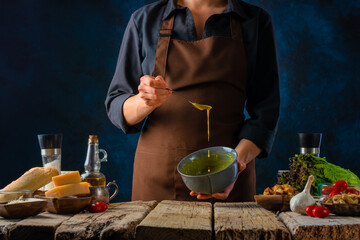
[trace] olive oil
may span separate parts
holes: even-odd
[[[196,103],[192,103],[193,106],[200,110],[208,110],[212,109],[212,106],[208,105],[200,104]]]
[[[210,111],[212,108],[212,106],[203,104],[195,103],[189,100],[185,97],[181,95],[184,98],[196,108],[201,111],[206,110],[207,112],[207,128],[208,138],[208,142],[210,142],[210,136],[209,119]],[[171,91],[177,93],[177,91],[175,91],[169,88],[164,88]],[[207,156],[210,157],[210,155]]]
[[[197,176],[202,175],[204,175],[217,172],[223,170],[234,162],[234,157],[230,154],[213,153],[209,155],[211,156],[210,157],[207,155],[203,155],[189,162],[184,164],[181,169],[181,172],[187,175]]]
[[[208,105],[200,104],[196,103],[192,103],[193,106],[198,109],[202,111],[202,110],[206,110],[207,112],[207,127],[208,139],[208,143],[210,140],[210,134],[209,119],[210,110],[212,109],[212,106]]]
[[[96,135],[90,135],[89,138],[88,143],[88,147],[84,168],[85,171],[81,174],[82,181],[84,181],[89,183],[93,186],[105,186],[106,182],[106,179],[104,174],[100,172],[101,162],[103,162],[107,161],[107,154],[105,150],[101,149],[99,149],[98,144],[99,144],[98,139]],[[99,155],[100,152],[103,153],[103,158],[100,158]]]
[[[87,182],[91,184],[91,186],[104,186],[106,185],[106,181],[105,177],[101,178],[87,178],[89,177],[85,178],[82,180],[85,182]]]

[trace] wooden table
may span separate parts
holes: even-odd
[[[350,239],[354,240],[356,239],[360,239],[360,217],[347,217],[337,216],[332,214],[327,217],[322,219],[318,218],[314,218],[307,216],[303,216],[296,213],[290,212],[284,212],[279,215],[281,221],[284,222],[295,240],[312,239]]]
[[[204,202],[163,201],[158,204],[154,201],[149,202],[135,201],[112,204],[107,211],[100,213],[81,213],[74,215],[58,215],[44,212],[36,216],[25,219],[17,219],[13,220],[0,218],[0,240],[27,239],[31,240],[44,239],[74,239],[78,240],[85,239],[168,239],[210,239],[222,240],[229,239],[318,239],[360,239],[360,217],[344,217],[332,215],[324,219],[313,218],[290,212],[284,212],[278,216],[273,213],[262,208],[255,203],[215,203],[214,205]]]

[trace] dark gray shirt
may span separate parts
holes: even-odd
[[[266,157],[270,152],[276,133],[279,115],[279,107],[280,103],[277,59],[273,25],[270,15],[262,9],[239,0],[228,0],[227,9],[221,14],[212,15],[206,22],[203,33],[203,38],[214,36],[230,36],[230,14],[236,14],[241,18],[244,44],[247,62],[247,90],[246,109],[249,117],[245,121],[244,125],[239,133],[239,140],[243,138],[250,140],[263,150],[258,157]],[[175,14],[173,38],[188,41],[198,41],[192,13],[188,8],[176,5],[176,0],[163,0],[145,6],[133,13],[124,34],[115,73],[111,83],[105,103],[109,118],[113,124],[127,133],[141,132],[142,122],[134,126],[129,126],[124,119],[122,108],[124,101],[128,98],[138,93],[137,88],[140,82],[140,77],[144,75],[152,75],[159,33],[163,20]]]

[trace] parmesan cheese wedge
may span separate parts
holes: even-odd
[[[87,182],[79,182],[81,183],[70,184],[59,186],[52,189],[44,193],[46,197],[50,197],[59,198],[66,197],[74,195],[86,194],[90,193],[89,186]]]
[[[61,186],[63,185],[79,183],[81,182],[81,178],[79,172],[80,171],[76,171],[72,172],[60,175],[51,178],[53,182],[55,187]]]

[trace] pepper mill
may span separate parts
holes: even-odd
[[[53,167],[57,169],[60,175],[61,171],[61,154],[62,138],[63,134],[39,134],[38,137],[39,143],[41,150],[42,162],[44,167]],[[53,188],[54,187],[53,182],[50,182],[41,189],[44,190],[49,190]]]
[[[62,134],[39,134],[38,137],[39,143],[41,150],[41,154],[44,168],[49,166],[54,167],[59,171],[60,174],[61,168],[61,152],[62,138]]]
[[[322,133],[298,133],[299,142],[300,146],[300,154],[307,154],[305,153],[311,154],[315,156],[320,156],[320,148],[322,137]]]

